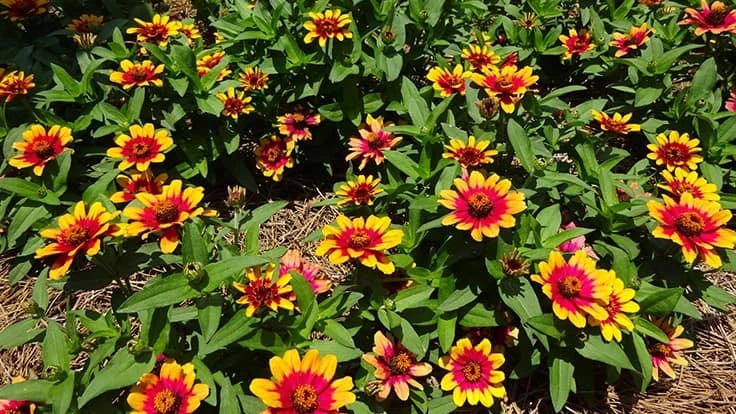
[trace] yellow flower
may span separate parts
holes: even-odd
[[[147,22],[137,18],[133,19],[140,26],[129,28],[125,31],[130,34],[136,34],[137,41],[142,43],[146,42],[156,44],[161,47],[165,47],[168,43],[169,38],[177,35],[183,24],[178,21],[170,21],[170,17],[166,15],[155,14],[151,22]]]
[[[438,365],[449,372],[443,376],[440,384],[443,391],[453,391],[453,402],[458,407],[464,406],[466,399],[469,404],[474,406],[479,403],[486,407],[491,407],[494,403],[494,398],[502,399],[506,393],[503,383],[505,376],[504,372],[499,369],[505,362],[504,354],[498,353],[493,353],[490,341],[486,337],[474,347],[468,338],[462,338],[453,345],[449,353],[441,358]]]
[[[147,171],[151,163],[162,163],[165,159],[164,152],[170,148],[173,144],[173,140],[166,130],[155,131],[153,124],[148,123],[144,125],[132,125],[129,129],[130,135],[124,134],[118,135],[115,139],[116,147],[109,148],[107,151],[108,156],[115,159],[123,159],[117,167],[121,170],[126,170],[134,165],[141,172]]]
[[[246,283],[233,282],[233,287],[244,294],[235,302],[239,304],[248,305],[245,312],[247,317],[252,317],[259,308],[264,307],[276,311],[280,308],[291,310],[295,308],[294,304],[290,299],[293,293],[290,283],[292,277],[288,274],[281,274],[275,271],[276,269],[275,265],[269,264],[263,273],[260,266],[245,269],[246,279]]]
[[[497,155],[499,151],[486,149],[491,143],[486,140],[476,140],[474,136],[469,136],[467,142],[455,138],[451,139],[450,144],[445,146],[446,150],[443,154],[443,158],[453,159],[459,162],[462,166],[466,168],[489,164],[493,162],[493,156]]]
[[[236,120],[240,114],[247,114],[252,112],[255,110],[253,106],[249,105],[252,99],[251,97],[246,97],[244,92],[237,92],[236,94],[234,87],[229,87],[225,93],[219,93],[215,96],[225,105],[222,112],[223,115],[229,116]]]
[[[137,383],[131,390],[127,398],[127,403],[133,410],[130,414],[159,414],[163,413],[190,414],[195,413],[204,399],[210,394],[209,386],[202,383],[196,383],[194,364],[188,363],[181,365],[174,361],[165,361],[161,367],[158,375],[151,373],[146,373],[141,376]]]
[[[678,167],[691,170],[697,169],[697,164],[703,161],[703,157],[697,154],[701,150],[698,139],[691,139],[687,133],[680,134],[678,131],[671,131],[669,135],[659,134],[656,138],[658,144],[650,144],[646,147],[652,151],[646,157],[656,161],[656,165],[665,165],[666,169],[671,171]]]
[[[351,180],[341,186],[335,194],[342,199],[338,203],[338,205],[344,205],[350,203],[357,205],[373,205],[373,200],[377,194],[379,194],[384,191],[380,187],[380,178],[376,178],[374,179],[372,175],[367,176],[363,175],[358,175],[355,180]]]
[[[352,34],[347,27],[352,22],[348,14],[344,14],[339,10],[334,10],[328,10],[323,13],[312,12],[308,13],[311,20],[304,23],[304,27],[309,32],[304,36],[304,41],[307,45],[317,39],[321,47],[325,47],[328,39],[336,37],[339,42],[346,38],[352,38]]]
[[[427,79],[433,82],[433,88],[438,91],[443,98],[449,97],[457,93],[461,95],[465,95],[465,79],[470,78],[472,73],[469,71],[464,71],[462,65],[457,64],[451,73],[447,68],[442,68],[438,66],[431,69],[430,70],[427,75]]]
[[[599,124],[602,130],[618,134],[627,134],[633,131],[640,131],[641,128],[639,124],[630,124],[628,123],[632,117],[631,113],[625,115],[615,112],[613,118],[605,113],[595,110],[591,110],[593,117]]]
[[[636,293],[633,289],[625,288],[623,281],[617,278],[614,271],[612,270],[607,273],[607,279],[603,282],[610,285],[612,290],[607,302],[604,306],[607,315],[606,319],[601,320],[588,316],[588,323],[592,326],[600,326],[602,335],[606,341],[610,341],[614,338],[620,343],[622,340],[622,330],[633,331],[634,327],[633,323],[625,313],[635,313],[639,311],[640,307],[633,299]]]
[[[134,86],[146,86],[153,85],[159,87],[163,86],[163,81],[157,76],[164,72],[164,65],[162,64],[155,66],[150,60],[146,60],[141,63],[134,63],[128,60],[124,60],[120,63],[122,71],[112,71],[109,77],[110,81],[122,85],[125,90],[132,88]]]

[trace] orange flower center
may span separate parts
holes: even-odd
[[[129,73],[131,78],[136,82],[142,82],[147,80],[148,78],[148,71],[141,67],[135,67],[131,69],[130,69]]]
[[[265,158],[268,163],[274,163],[280,158],[281,154],[281,150],[278,148],[274,146],[273,146],[266,150]]]
[[[164,25],[151,23],[140,29],[142,35],[146,37],[150,40],[153,40],[159,42],[165,41],[168,37],[168,28]]]
[[[479,380],[482,376],[482,372],[481,367],[479,363],[474,361],[469,361],[462,369],[462,373],[466,381],[471,382],[475,382]]]
[[[357,230],[350,236],[348,244],[352,248],[357,249],[361,249],[366,247],[370,244],[371,240],[369,236],[365,231],[361,230]]]
[[[159,223],[169,223],[175,221],[179,215],[179,211],[176,205],[170,200],[167,199],[162,201],[158,202],[154,208],[154,212],[156,219]]]
[[[682,234],[688,237],[698,236],[705,228],[705,222],[699,213],[691,212],[686,212],[681,215],[675,220],[675,226],[678,231]]]
[[[388,364],[390,370],[392,374],[396,375],[400,375],[404,374],[408,371],[411,366],[413,362],[413,358],[410,354],[405,351],[401,351],[394,355],[389,359]]]
[[[498,78],[496,84],[499,89],[503,91],[508,91],[512,89],[513,87],[513,78],[509,76],[505,76]]]
[[[672,351],[669,345],[663,343],[657,342],[649,346],[649,350],[651,354],[659,355],[660,356],[665,357],[671,354]]]
[[[295,411],[300,414],[310,413],[319,407],[318,396],[314,387],[308,384],[299,384],[291,395],[291,400]]]
[[[324,36],[331,37],[336,33],[340,31],[339,27],[337,25],[337,19],[322,19],[314,22],[317,26],[316,30],[319,34]]]
[[[577,296],[581,292],[583,285],[581,281],[578,277],[572,276],[565,276],[558,284],[558,291],[566,298],[572,298]]]
[[[472,166],[476,165],[480,163],[482,159],[482,153],[475,148],[471,147],[465,147],[467,148],[462,148],[456,151],[456,155],[460,163],[466,166]]]
[[[725,5],[721,2],[714,2],[711,7],[710,12],[705,18],[707,23],[712,26],[716,26],[720,25],[724,22],[727,15],[728,11]]]
[[[144,142],[137,142],[132,145],[132,152],[135,156],[140,157],[146,157],[150,156],[151,149],[149,144]]]
[[[576,49],[586,49],[587,47],[587,42],[585,38],[581,37],[577,37],[574,42],[574,45]]]
[[[17,15],[24,16],[29,16],[33,14],[39,6],[37,5],[35,0],[19,0],[11,3],[10,7],[13,13]]]
[[[37,139],[32,145],[32,150],[36,155],[38,157],[42,159],[46,159],[54,155],[54,148],[48,140],[44,139]]]
[[[78,246],[88,241],[90,235],[88,231],[85,227],[79,225],[75,225],[66,229],[62,230],[61,239],[71,246]]]
[[[172,391],[168,389],[164,389],[155,395],[153,405],[155,410],[157,414],[174,414],[179,412],[181,403],[180,397]]]
[[[485,193],[479,192],[470,196],[467,201],[468,205],[468,213],[473,217],[478,219],[487,217],[493,209],[493,203],[489,197]]]

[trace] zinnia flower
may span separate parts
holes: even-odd
[[[291,270],[298,272],[307,280],[316,296],[329,290],[331,286],[331,281],[322,274],[318,265],[311,262],[302,257],[298,249],[290,249],[281,259],[279,271],[280,275],[287,275]]]
[[[0,2],[5,8],[0,13],[0,15],[5,15],[13,22],[27,19],[35,15],[42,14],[48,10],[44,7],[48,4],[48,0],[0,0]]]
[[[151,85],[159,87],[163,86],[163,80],[159,79],[158,75],[164,72],[164,65],[162,64],[155,66],[151,61],[147,60],[140,63],[134,63],[128,60],[124,60],[120,63],[122,72],[118,71],[112,71],[109,77],[110,81],[122,85],[126,91],[134,86],[147,86]]]
[[[200,78],[204,76],[218,65],[226,55],[224,51],[220,51],[212,54],[206,55],[202,57],[196,61],[196,67]],[[232,73],[226,65],[218,75],[217,80],[219,81],[223,79],[227,76]]]
[[[240,86],[244,88],[247,91],[252,91],[264,89],[268,89],[268,83],[269,75],[261,71],[261,69],[257,67],[249,67],[239,76],[240,82]]]
[[[591,37],[589,33],[586,29],[582,29],[579,34],[575,29],[569,29],[569,36],[564,35],[560,35],[558,39],[561,41],[565,49],[563,55],[563,59],[570,59],[575,55],[580,55],[595,48],[595,44],[591,44]]]
[[[326,355],[321,359],[317,350],[309,350],[302,360],[296,348],[285,352],[283,357],[273,356],[268,363],[274,380],[259,378],[254,379],[251,383],[249,389],[255,395],[268,407],[262,414],[337,414],[342,407],[355,402],[356,398],[352,392],[353,386],[352,378],[348,376],[333,381],[337,365],[337,358],[333,355]]]
[[[165,47],[168,43],[169,38],[177,35],[182,26],[181,22],[173,20],[170,21],[170,17],[166,15],[155,14],[151,22],[147,22],[137,18],[134,19],[139,26],[129,28],[125,31],[130,34],[137,34],[136,41],[143,43],[154,43],[161,47]]]
[[[147,170],[151,163],[162,163],[165,159],[164,152],[170,148],[173,144],[173,140],[166,130],[155,131],[153,124],[148,123],[142,126],[138,125],[132,125],[129,129],[130,135],[122,134],[118,135],[115,139],[116,147],[109,148],[107,151],[108,156],[115,159],[123,159],[117,167],[121,170],[126,170],[134,165],[139,171],[143,172]]]
[[[673,327],[671,319],[660,318],[653,321],[667,336],[669,339],[668,343],[664,343],[654,340],[649,341],[648,349],[651,356],[652,364],[653,368],[652,373],[652,377],[655,381],[659,381],[659,372],[660,370],[671,378],[677,378],[671,363],[683,366],[688,366],[688,361],[682,355],[680,351],[694,347],[693,341],[685,338],[680,338],[684,330],[682,326]]]
[[[309,128],[320,124],[321,118],[319,114],[314,113],[298,108],[294,113],[286,113],[282,116],[277,117],[278,127],[280,134],[284,135],[291,141],[309,140],[313,137]]]
[[[233,282],[233,287],[244,294],[235,302],[239,304],[247,305],[245,312],[247,317],[252,317],[259,308],[268,308],[275,312],[280,308],[290,310],[294,310],[294,304],[289,298],[292,293],[292,288],[290,284],[291,277],[288,273],[284,274],[276,274],[274,264],[268,264],[264,274],[260,266],[245,269],[246,279],[246,283]]]
[[[657,144],[648,144],[647,146],[652,152],[647,155],[648,158],[656,161],[656,165],[665,165],[666,169],[671,171],[678,167],[691,170],[697,169],[697,164],[703,161],[703,157],[697,154],[702,149],[698,147],[699,139],[691,139],[687,133],[680,134],[676,131],[671,131],[669,137],[663,133],[656,136]]]
[[[153,195],[162,194],[164,182],[168,179],[168,175],[164,173],[160,174],[154,178],[150,169],[143,172],[131,172],[127,175],[121,174],[116,177],[117,184],[121,187],[121,191],[116,192],[110,196],[110,200],[114,203],[128,203],[135,200],[137,193],[145,193]]]
[[[491,407],[494,403],[494,397],[500,399],[504,397],[506,393],[503,383],[505,375],[499,368],[505,363],[504,355],[500,353],[493,353],[490,341],[486,337],[474,346],[468,338],[462,338],[453,345],[448,354],[440,358],[438,365],[449,372],[444,375],[441,381],[441,388],[445,391],[453,390],[453,401],[456,406],[460,407],[464,405],[466,401],[471,405],[476,405],[480,402],[484,407]]]
[[[387,338],[382,332],[378,331],[374,334],[374,342],[373,353],[363,354],[363,359],[369,364],[375,368],[374,375],[380,383],[376,397],[377,401],[384,401],[393,389],[400,400],[404,401],[408,400],[410,391],[409,386],[410,385],[422,391],[423,387],[415,378],[429,375],[432,370],[431,364],[417,362],[416,355],[405,348],[402,344],[394,342],[391,337]]]
[[[595,110],[591,110],[593,117],[599,124],[602,130],[617,134],[627,134],[633,131],[640,131],[641,128],[639,124],[628,123],[632,117],[631,113],[625,115],[615,112],[613,117],[612,117],[605,113]]]
[[[164,186],[161,194],[156,195],[145,193],[136,193],[136,199],[143,204],[143,207],[129,206],[124,209],[123,215],[129,219],[129,223],[125,227],[125,234],[129,237],[135,237],[142,233],[144,241],[151,233],[162,233],[159,244],[162,253],[172,253],[179,244],[179,238],[178,228],[187,220],[201,215],[207,217],[216,215],[215,211],[197,207],[204,196],[204,190],[200,187],[190,187],[182,190],[182,180],[174,180],[169,184]]]
[[[253,112],[255,108],[249,104],[253,98],[245,96],[244,92],[237,92],[236,94],[234,87],[229,87],[225,93],[218,93],[216,96],[224,105],[222,112],[223,115],[231,117],[236,120],[238,119],[239,115]]]
[[[87,14],[83,14],[78,18],[73,20],[67,27],[68,30],[78,33],[94,33],[98,31],[104,20],[104,17],[95,15]]]
[[[631,51],[639,48],[650,40],[650,36],[654,33],[654,29],[648,28],[647,23],[643,23],[640,27],[632,26],[629,30],[629,34],[613,33],[613,41],[610,42],[609,45],[617,48],[615,55],[617,57],[627,56]]]
[[[718,202],[699,199],[695,199],[691,193],[686,192],[680,195],[679,202],[663,194],[664,205],[655,200],[650,200],[647,204],[650,216],[657,220],[660,224],[652,233],[654,237],[669,239],[682,247],[683,256],[687,262],[692,263],[698,255],[709,267],[717,268],[722,265],[721,258],[713,247],[722,247],[728,249],[733,249],[736,242],[736,231],[731,230],[724,227],[732,217],[730,210],[723,210]]]
[[[33,125],[22,133],[23,141],[13,143],[11,147],[21,153],[9,159],[8,163],[12,166],[20,169],[29,167],[33,167],[34,174],[38,176],[42,175],[44,168],[48,162],[55,159],[66,149],[66,145],[73,140],[70,128],[54,125],[47,131],[42,125]]]
[[[532,76],[532,67],[525,67],[519,70],[515,65],[508,65],[499,69],[495,66],[483,68],[482,74],[472,74],[471,78],[475,84],[484,89],[489,96],[500,99],[502,109],[507,113],[512,113],[516,104],[523,96],[526,92],[527,88],[535,84],[539,78],[538,76]]]
[[[328,39],[336,37],[339,42],[346,38],[352,38],[352,34],[347,26],[352,22],[348,14],[344,14],[339,10],[334,10],[328,10],[323,13],[312,12],[308,13],[311,20],[304,23],[304,27],[309,32],[304,36],[304,41],[307,45],[317,39],[321,47],[325,47]]]
[[[34,75],[28,75],[27,77],[23,71],[13,71],[3,76],[0,73],[0,99],[5,99],[6,104],[10,102],[16,97],[28,94],[29,90],[35,87],[34,79]]]
[[[149,373],[143,374],[127,396],[127,403],[132,409],[131,414],[188,414],[195,413],[204,399],[208,396],[210,391],[208,385],[201,383],[196,383],[194,364],[188,363],[181,365],[175,361],[166,361],[161,366],[159,374]]]
[[[543,293],[552,300],[552,308],[555,315],[562,320],[569,320],[575,327],[582,328],[586,326],[586,314],[600,321],[606,320],[608,316],[605,307],[608,303],[613,288],[608,282],[611,276],[608,270],[596,269],[595,261],[589,257],[582,251],[577,251],[568,263],[559,251],[552,251],[549,256],[548,261],[540,263],[539,268],[540,274],[531,275],[531,280],[541,284]]]
[[[337,227],[329,225],[325,226],[322,231],[325,238],[320,244],[315,252],[317,256],[329,255],[329,259],[332,264],[340,264],[352,259],[357,260],[366,267],[375,268],[385,274],[392,274],[396,268],[386,254],[386,250],[399,245],[403,237],[403,231],[398,229],[390,230],[391,221],[389,217],[380,218],[372,215],[365,219],[361,217],[351,219],[341,214],[336,220]]]
[[[354,181],[350,180],[341,186],[335,194],[342,199],[338,201],[338,205],[344,205],[350,203],[357,205],[373,205],[373,200],[377,194],[379,194],[384,191],[380,186],[380,178],[376,178],[374,179],[372,175],[367,176],[363,175],[358,175]]]
[[[201,34],[199,30],[195,24],[183,24],[179,31],[183,35],[187,38],[188,45],[192,45],[196,39],[201,38]]]
[[[486,67],[493,66],[500,62],[500,57],[493,52],[491,48],[486,45],[481,46],[473,44],[467,46],[467,48],[463,49],[461,57],[468,62],[469,62],[474,70],[481,70]]]
[[[265,137],[261,139],[259,144],[255,150],[255,154],[257,158],[256,168],[260,169],[265,177],[270,177],[275,181],[280,181],[284,173],[284,169],[293,167],[294,159],[293,161],[292,152],[294,148],[294,142],[282,139],[274,135],[270,137]]]
[[[617,278],[614,271],[612,270],[608,272],[608,279],[604,282],[609,284],[612,289],[608,303],[604,308],[608,317],[602,320],[589,316],[588,321],[591,326],[600,326],[601,331],[603,338],[607,341],[611,341],[614,337],[618,343],[622,341],[622,329],[630,332],[634,330],[634,324],[625,313],[635,313],[639,311],[640,307],[633,299],[636,293],[633,289],[625,288],[623,281]]]
[[[383,117],[373,118],[372,114],[367,114],[366,123],[361,125],[359,131],[359,137],[351,137],[349,143],[351,152],[345,159],[349,161],[358,158],[362,159],[358,169],[363,170],[369,160],[374,160],[377,165],[380,165],[384,159],[383,151],[392,149],[401,141],[402,137],[394,137],[392,133],[384,129],[394,124],[390,122],[384,123]]]
[[[698,11],[692,8],[686,8],[685,11],[689,16],[678,23],[681,25],[696,25],[695,35],[700,36],[708,32],[713,34],[728,33],[736,33],[736,10],[728,10],[727,6],[721,1],[715,1],[709,6],[707,0],[701,0],[701,10]]]
[[[0,399],[0,414],[35,414],[36,406],[37,405],[30,401],[18,400],[8,400]],[[13,384],[15,384],[26,380],[23,376],[18,376],[11,379]]]
[[[109,223],[118,216],[119,212],[108,212],[100,202],[93,203],[88,211],[86,211],[84,202],[80,201],[75,206],[72,214],[66,214],[58,218],[58,228],[45,229],[40,232],[41,236],[48,239],[53,239],[53,242],[37,250],[35,258],[42,258],[52,256],[58,256],[51,266],[49,277],[54,280],[59,279],[66,274],[75,257],[80,250],[85,252],[89,256],[94,256],[99,252],[102,238],[118,231],[118,227]]]
[[[440,92],[440,96],[444,98],[449,97],[457,93],[461,95],[465,95],[465,80],[471,77],[471,71],[464,71],[462,65],[457,64],[451,73],[447,68],[442,68],[438,66],[431,69],[430,70],[427,75],[427,79],[433,82],[434,89]]]
[[[732,112],[736,112],[736,88],[734,88],[730,91],[730,95],[728,99],[726,100],[725,105],[725,109],[728,111]]]
[[[674,171],[674,176],[667,170],[662,171],[661,175],[665,180],[665,184],[658,184],[659,187],[670,193],[675,201],[679,201],[683,193],[687,192],[691,194],[693,198],[698,199],[711,200],[715,201],[721,199],[717,193],[717,188],[715,184],[709,183],[703,177],[699,177],[696,171],[690,171],[677,167]]]
[[[467,179],[454,179],[454,185],[457,190],[441,190],[439,204],[453,211],[442,219],[442,224],[446,226],[454,226],[460,230],[470,230],[472,239],[480,242],[484,237],[493,238],[497,237],[501,228],[511,228],[516,224],[513,215],[523,211],[526,207],[523,194],[519,192],[510,192],[511,182],[494,174],[487,178],[477,171],[473,171]]]
[[[443,158],[453,159],[459,162],[464,168],[468,168],[493,163],[493,157],[499,153],[494,149],[489,150],[485,149],[492,143],[487,140],[478,140],[473,136],[469,136],[467,142],[453,138],[450,140],[450,144],[445,146],[446,150],[442,155]]]

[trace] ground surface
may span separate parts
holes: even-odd
[[[687,322],[687,331],[696,338],[696,349],[688,351],[685,356],[691,361],[688,367],[678,370],[678,379],[652,385],[644,395],[625,385],[611,387],[590,398],[596,405],[587,408],[581,403],[572,402],[564,411],[571,413],[596,412],[623,413],[736,413],[736,307],[724,314],[701,304],[700,309],[704,316],[703,320]],[[296,201],[262,226],[261,243],[264,249],[280,246],[301,249],[307,257],[321,264],[327,274],[338,282],[347,270],[332,266],[323,259],[311,256],[317,242],[304,243],[300,242],[335,217],[338,211],[331,207],[310,208],[310,203],[324,198],[324,194],[314,191],[308,200]],[[503,410],[508,413],[552,413],[549,402],[546,398],[547,384],[538,379],[527,381],[507,381],[509,396]],[[23,306],[32,297],[33,283],[29,278],[12,287],[8,287],[6,274],[9,269],[9,258],[0,259],[0,283],[3,287],[0,297],[0,329],[26,317]],[[0,383],[8,383],[13,376],[37,377],[42,367],[40,359],[40,346],[33,344],[7,351],[0,351]],[[76,295],[69,301],[74,309],[89,309],[104,311],[109,308],[110,290],[100,290]],[[67,301],[57,292],[51,292],[48,316],[60,320]],[[736,275],[721,273],[711,276],[712,282],[736,295]],[[134,282],[134,287],[141,287],[145,281],[144,276]],[[260,197],[251,201],[255,203],[264,200]]]

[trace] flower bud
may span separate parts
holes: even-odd
[[[45,367],[45,368],[41,374],[41,378],[50,381],[54,382],[62,380],[66,376],[64,371],[61,366],[57,365],[50,365]]]
[[[145,345],[137,339],[130,339],[126,344],[127,351],[132,355],[137,356],[142,355],[146,353],[151,352],[151,348]]]
[[[29,299],[24,300],[21,306],[24,312],[30,315],[37,315],[40,309],[34,300],[29,298]]]
[[[190,262],[185,265],[183,271],[185,276],[190,282],[194,283],[200,281],[206,273],[205,267],[202,263],[197,261],[198,262]]]
[[[392,299],[386,298],[388,299],[385,299],[383,304],[386,309],[391,310],[395,310],[396,306],[395,301]]]
[[[497,114],[500,106],[500,100],[494,97],[489,97],[476,102],[474,103],[478,108],[481,115],[485,118],[489,119]]]
[[[232,208],[238,208],[242,207],[245,203],[246,199],[246,190],[244,187],[237,185],[233,186],[227,186],[228,194],[227,205]]]
[[[386,27],[382,30],[381,35],[381,37],[382,41],[386,44],[390,44],[394,42],[396,38],[396,33],[390,28],[392,27]]]

